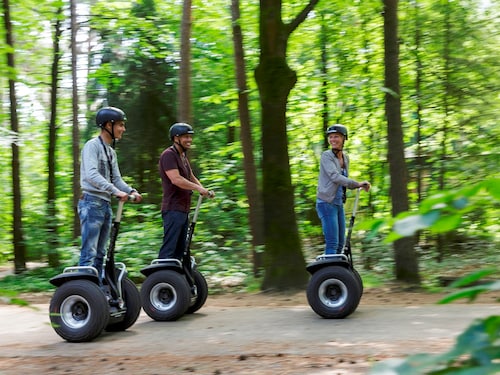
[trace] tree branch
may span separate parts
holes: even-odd
[[[287,34],[290,35],[306,18],[311,11],[312,11],[319,1],[320,0],[310,0],[306,7],[298,14],[296,18],[291,21],[287,26]]]

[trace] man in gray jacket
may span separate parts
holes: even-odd
[[[111,199],[114,196],[123,201],[127,200],[130,194],[134,196],[134,202],[139,202],[143,199],[136,190],[123,181],[117,162],[117,157],[114,147],[116,140],[121,139],[126,129],[125,125],[126,117],[123,111],[114,107],[103,107],[96,114],[96,124],[101,130],[98,136],[86,142],[81,152],[80,180],[82,192],[82,196],[78,204],[78,213],[80,218],[82,243],[79,266],[94,266],[102,279],[103,264],[112,223]]]
[[[321,156],[320,165],[320,170],[318,182],[316,207],[318,215],[322,223],[322,227],[325,240],[325,254],[337,254],[342,252],[345,240],[345,232],[346,228],[344,211],[345,193],[346,188],[352,189],[361,188],[368,192],[371,184],[367,181],[359,182],[348,178],[349,162],[349,157],[343,150],[344,143],[348,138],[348,132],[346,127],[340,124],[336,124],[329,127],[326,132],[331,149],[323,152]]]

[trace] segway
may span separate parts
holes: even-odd
[[[153,260],[150,265],[139,271],[147,278],[143,283],[140,291],[143,309],[149,317],[157,321],[174,321],[186,314],[191,314],[199,310],[205,304],[208,294],[208,286],[206,280],[197,268],[196,260],[191,256],[190,247],[203,197],[200,193],[192,219],[188,228],[186,246],[182,260],[170,258]],[[214,196],[212,191],[210,197]]]
[[[115,245],[119,230],[124,202],[119,201],[110,236],[110,243],[107,253],[102,282],[100,282],[97,269],[92,266],[82,266],[66,267],[62,273],[50,279],[50,283],[57,288],[51,300],[49,309],[51,324],[58,335],[70,342],[84,342],[91,341],[98,336],[105,330],[110,332],[123,331],[129,328],[135,323],[139,316],[141,308],[140,294],[134,283],[128,278],[125,263],[115,262]],[[134,195],[128,198],[133,199]]]
[[[363,291],[363,283],[361,277],[354,267],[352,258],[351,245],[351,239],[361,188],[357,190],[345,245],[341,254],[325,254],[317,256],[314,262],[309,263],[306,267],[307,271],[311,274],[311,278],[308,284],[306,293],[308,302],[312,309],[321,317],[331,319],[340,319],[346,317],[355,311],[360,301]]]

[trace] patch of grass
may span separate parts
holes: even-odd
[[[0,280],[0,294],[3,291],[7,291],[11,293],[22,292],[41,292],[50,291],[55,288],[50,284],[49,279],[54,276],[60,273],[60,270],[56,270],[48,267],[39,267],[41,268],[32,269],[19,274],[6,276]]]

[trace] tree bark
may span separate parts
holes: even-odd
[[[71,57],[72,91],[72,148],[73,170],[72,188],[73,194],[73,201],[72,205],[73,209],[73,238],[75,239],[80,236],[81,229],[77,209],[80,192],[80,166],[79,162],[80,152],[79,138],[80,140],[78,117],[79,107],[78,92],[77,69],[77,57],[76,38],[78,30],[76,8],[76,0],[70,0],[71,34]]]
[[[12,154],[12,181],[13,203],[13,227],[14,265],[14,272],[17,274],[26,270],[26,251],[22,220],[22,199],[20,177],[20,166],[19,147],[16,140],[11,144]],[[10,12],[10,7],[9,0],[3,0],[4,20],[6,43],[9,47],[7,54],[7,64],[10,70],[9,81],[10,119],[12,132],[17,136],[19,133],[19,125],[17,113],[17,103],[15,83],[16,83],[15,72],[15,66],[13,34]]]
[[[385,86],[386,90],[385,101],[385,108],[387,119],[388,145],[388,157],[391,181],[390,194],[392,201],[392,215],[394,216],[409,209],[409,204],[407,186],[408,181],[407,177],[408,173],[405,161],[403,134],[401,115],[401,108],[399,74],[399,51],[398,28],[398,0],[384,0],[384,40]],[[415,284],[420,284],[418,264],[414,247],[414,237],[406,237],[394,242],[396,276],[397,280]]]
[[[304,287],[308,279],[294,210],[294,192],[292,184],[288,152],[287,126],[286,117],[287,98],[297,79],[296,74],[287,64],[286,53],[289,36],[304,20],[318,0],[312,0],[290,24],[283,24],[281,16],[281,0],[260,0],[260,59],[254,74],[259,88],[261,108],[263,196],[264,220],[264,240],[265,244],[264,263],[265,272],[262,289],[271,289],[284,290]]]
[[[56,13],[56,18],[54,27],[53,46],[53,59],[51,73],[51,92],[50,96],[51,106],[49,125],[48,167],[47,213],[47,231],[48,235],[47,242],[48,248],[47,250],[49,266],[54,267],[59,266],[59,260],[57,251],[58,245],[57,223],[56,194],[56,159],[57,127],[57,96],[59,77],[59,62],[61,57],[60,46],[60,40],[62,33],[60,16],[64,8],[60,7]]]
[[[253,153],[254,149],[252,138],[251,125],[249,109],[248,92],[243,44],[243,38],[240,23],[240,5],[239,0],[232,0],[231,10],[232,16],[233,32],[234,52],[236,75],[236,80],[238,92],[238,104],[240,123],[240,136],[244,158],[243,162],[246,182],[245,186],[248,199],[249,209],[249,221],[252,238],[252,248],[254,271],[254,276],[259,276],[259,271],[262,266],[262,260],[260,254],[256,251],[256,247],[264,244],[262,209],[262,201],[258,185],[257,172]]]
[[[192,125],[191,96],[190,75],[191,65],[190,46],[191,26],[192,0],[183,0],[183,11],[181,29],[181,58],[179,74],[178,109],[178,113],[177,120],[180,122],[185,122]]]

